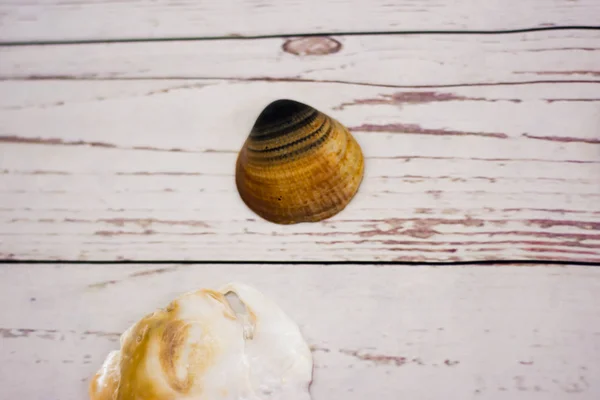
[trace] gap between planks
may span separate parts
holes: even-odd
[[[600,26],[573,25],[569,26],[531,27],[512,29],[482,30],[400,30],[378,31],[327,31],[312,33],[300,33],[248,35],[205,36],[185,37],[159,37],[137,38],[90,39],[56,40],[5,41],[0,41],[0,47],[31,46],[66,45],[97,44],[126,43],[172,42],[205,41],[252,40],[303,38],[343,37],[362,36],[399,36],[422,35],[505,35],[552,31],[575,31],[600,30]]]
[[[298,261],[274,260],[253,261],[235,260],[84,260],[42,260],[10,258],[0,259],[0,265],[16,265],[20,264],[27,265],[43,264],[50,265],[169,265],[173,264],[180,265],[251,265],[255,266],[264,265],[300,266],[305,265],[325,265],[384,266],[390,267],[397,266],[430,266],[434,267],[447,266],[514,266],[533,267],[546,265],[555,266],[577,266],[600,267],[600,262],[573,261],[540,259],[504,260],[454,261],[425,262],[411,261],[378,261],[358,260],[336,261],[319,260],[315,261],[302,260]]]
[[[193,0],[157,0],[149,4],[133,0],[108,1],[100,0],[92,2],[79,0],[64,1],[54,0],[27,3],[4,0],[0,2],[1,27],[0,36],[6,41],[46,41],[109,40],[127,37],[133,39],[218,36],[227,37],[301,34],[305,33],[389,31],[427,31],[433,28],[440,31],[472,31],[538,29],[574,26],[592,26],[598,23],[596,16],[600,10],[596,0],[555,0],[551,1],[519,0],[508,1],[492,0],[484,2],[473,0],[461,0],[429,2],[376,0],[343,0],[329,1],[309,0],[300,2],[296,0],[260,1],[252,0],[204,1],[200,4]]]

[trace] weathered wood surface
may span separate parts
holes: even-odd
[[[416,36],[317,38],[289,42],[279,39],[244,41],[181,42],[8,47],[0,49],[0,113],[2,156],[0,160],[0,257],[32,259],[289,260],[343,260],[454,261],[500,259],[547,259],[573,261],[600,261],[600,70],[599,32],[563,31],[494,36]],[[364,148],[367,159],[365,179],[357,196],[345,211],[322,223],[281,227],[261,220],[244,206],[236,192],[233,177],[234,158],[258,113],[269,101],[282,97],[305,101],[348,125]],[[333,50],[332,54],[302,55],[324,49]]]
[[[383,36],[215,41],[124,43],[73,45],[0,47],[0,78],[5,79],[38,79],[42,78],[73,79],[201,78],[206,79],[322,81],[373,84],[392,86],[402,85],[411,86],[498,84],[538,81],[583,81],[600,82],[600,31],[553,31],[494,36],[469,35]]]
[[[145,266],[117,265],[1,265],[0,270],[0,300],[5,306],[0,314],[1,355],[0,382],[3,397],[9,399],[46,400],[50,399],[73,400],[86,398],[87,383],[109,351],[118,348],[118,337],[130,324],[156,308],[163,307],[178,294],[203,287],[215,287],[231,281],[243,281],[253,285],[275,300],[299,325],[304,336],[313,350],[315,365],[312,393],[314,400],[377,398],[383,400],[410,398],[429,400],[446,398],[449,392],[456,399],[556,399],[573,398],[595,400],[600,397],[600,307],[600,269],[594,267],[556,266],[452,267],[284,266],[185,266],[181,265]]]
[[[0,36],[3,41],[105,39],[137,38],[239,36],[359,31],[486,30],[498,30],[575,25],[597,25],[600,5],[596,0],[491,0],[418,1],[360,0],[310,1],[290,0],[269,1],[245,0],[215,0],[199,2],[195,0],[162,0],[147,2],[136,0],[101,0],[97,1],[75,0],[66,2],[61,0],[44,0],[30,1],[0,0]]]
[[[1,95],[2,156],[0,160],[0,252],[3,258],[37,259],[282,260],[360,260],[447,261],[499,259],[544,259],[600,261],[600,112],[597,84],[565,83],[460,87],[456,88],[400,89],[335,84],[152,80],[148,81],[61,81],[1,82]],[[288,96],[312,104],[342,121],[354,132],[366,155],[366,176],[357,196],[343,212],[321,223],[280,226],[261,220],[244,205],[236,191],[233,174],[236,154],[256,116],[271,99]]]

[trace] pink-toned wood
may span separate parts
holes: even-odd
[[[600,82],[600,31],[559,31],[490,36],[472,35],[418,35],[312,38],[311,51],[300,49],[307,46],[304,39],[294,40],[295,45],[283,39],[216,41],[189,41],[48,46],[32,46],[0,47],[0,78],[33,80],[42,79],[186,79],[225,79],[233,81],[271,81],[320,82],[409,87],[464,86],[481,84],[498,85],[513,83],[568,81],[589,82]],[[331,47],[329,54],[309,54],[321,52]],[[340,48],[335,48],[333,41],[339,42]],[[400,103],[415,99],[398,99]]]
[[[387,88],[338,84],[152,80],[148,81],[42,81],[1,83],[0,90],[13,96],[2,96],[0,121],[7,134],[1,136],[0,251],[3,258],[29,259],[120,260],[272,260],[453,261],[507,259],[600,261],[600,145],[598,141],[599,103],[596,83],[557,83],[427,88]],[[321,109],[350,127],[366,153],[366,176],[356,197],[343,212],[321,223],[280,226],[261,220],[244,205],[236,192],[233,173],[236,155],[261,108],[274,98],[291,97]]]
[[[550,260],[600,262],[600,37],[597,32],[572,30],[503,35],[394,35],[45,46],[0,47],[0,259],[66,260],[405,261]],[[600,322],[597,267],[539,265],[411,267],[360,265],[51,265],[5,264],[0,267],[0,359],[0,393],[9,399],[85,399],[88,380],[130,324],[183,292],[236,280],[252,284],[273,298],[299,323],[316,360],[313,399],[424,399],[455,398],[543,400],[570,397],[587,400],[599,399]],[[153,38],[187,36],[236,36],[350,31],[504,29],[597,24],[600,3],[594,0],[387,1],[225,1],[41,0],[25,2],[0,0],[0,41]],[[236,192],[233,176],[235,157],[256,116],[269,100],[291,98],[309,103],[348,125],[366,152],[366,176],[358,195],[341,214],[320,223],[280,227],[262,220],[245,207]]]
[[[230,281],[242,281],[252,285],[273,299],[298,324],[305,339],[312,349],[315,366],[311,391],[313,400],[339,399],[360,400],[372,395],[382,400],[405,398],[436,400],[451,395],[460,399],[480,398],[484,400],[573,398],[595,400],[600,396],[600,363],[600,268],[571,266],[433,267],[374,267],[366,265],[321,266],[159,265],[22,265],[3,265],[0,269],[0,303],[7,305],[0,314],[0,384],[4,398],[35,400],[57,399],[66,400],[85,400],[88,381],[110,350],[118,349],[118,336],[135,321],[186,291],[207,287],[218,287]]]
[[[467,30],[498,30],[576,25],[597,25],[600,6],[596,0],[459,0],[445,1],[335,0],[331,1],[311,0],[304,1],[294,0],[263,1],[249,0],[159,0],[148,2],[132,0],[100,0],[96,1],[76,0],[46,0],[28,1],[0,0],[0,38],[4,41],[101,39],[226,36],[230,37],[245,36],[353,31],[382,32],[388,31]]]

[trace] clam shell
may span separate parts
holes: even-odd
[[[120,337],[120,348],[109,353],[104,362],[89,384],[89,400],[273,400],[278,399],[311,400],[309,387],[312,380],[313,361],[310,349],[296,323],[272,300],[251,286],[237,282],[232,282],[216,290],[205,288],[183,294],[172,301],[167,307],[148,314],[129,327]]]
[[[364,171],[364,158],[360,147],[349,131],[338,121],[307,105],[291,100],[284,99],[272,102],[262,112],[257,119],[238,156],[236,167],[236,185],[241,198],[250,209],[263,218],[274,223],[287,224],[318,221],[331,217],[344,209],[356,193],[361,183]]]

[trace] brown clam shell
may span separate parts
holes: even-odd
[[[236,167],[236,185],[241,198],[250,209],[263,218],[274,223],[285,224],[320,221],[336,214],[346,207],[359,188],[364,172],[364,158],[360,147],[349,131],[338,121],[307,105],[291,100],[284,99],[272,102],[262,112],[257,119],[238,156]]]

